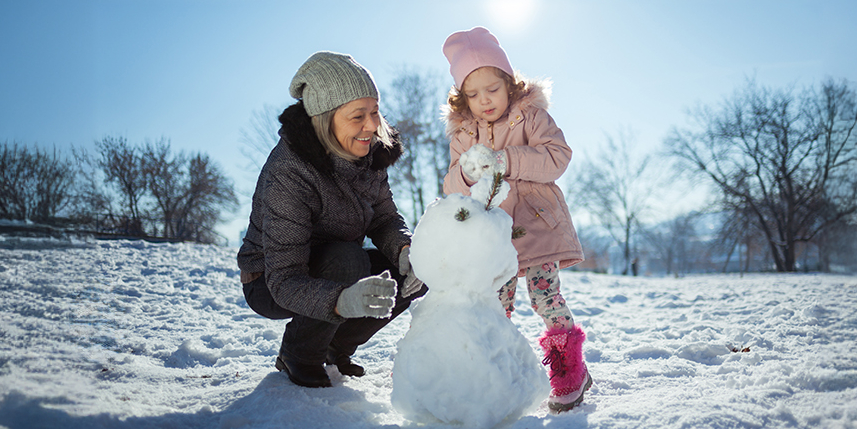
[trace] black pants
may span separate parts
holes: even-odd
[[[344,323],[337,324],[296,314],[277,305],[270,294],[264,275],[254,281],[244,285],[244,294],[249,306],[260,315],[273,319],[291,319],[286,327],[280,351],[280,355],[285,355],[295,361],[305,364],[316,364],[323,363],[330,347],[335,354],[353,355],[359,345],[363,344],[388,323],[408,308],[412,300],[424,295],[428,290],[424,285],[421,290],[407,298],[402,298],[398,291],[391,317],[382,319],[368,317],[348,319]],[[375,249],[366,250],[356,243],[331,243],[311,248],[309,270],[309,276],[352,284],[365,277],[379,274],[385,270],[389,270],[392,278],[401,286],[404,279],[390,261]]]

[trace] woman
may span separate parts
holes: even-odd
[[[402,147],[378,112],[378,91],[370,73],[350,56],[331,52],[316,52],[299,68],[290,85],[290,95],[299,100],[280,115],[279,141],[261,171],[254,194],[249,226],[237,258],[247,304],[260,315],[274,319],[292,318],[287,324],[276,365],[296,384],[308,387],[332,386],[323,364],[334,364],[343,375],[362,376],[365,370],[350,361],[357,348],[428,290],[413,274],[408,258],[411,235],[391,196],[386,170],[402,153]],[[368,236],[377,249],[366,250],[361,245]]]

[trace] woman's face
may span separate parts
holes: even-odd
[[[500,118],[506,111],[509,105],[509,94],[504,80],[499,76],[493,67],[483,67],[474,71],[466,77],[462,85],[463,93],[466,98],[468,106],[474,116],[484,119],[489,122],[493,122]]]
[[[332,127],[334,135],[341,146],[347,152],[359,158],[368,155],[373,136],[380,125],[380,114],[377,100],[368,97],[352,101],[341,106],[334,114]]]

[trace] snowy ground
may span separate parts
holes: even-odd
[[[234,258],[236,249],[209,246],[118,241],[70,241],[0,237],[0,427],[13,428],[293,428],[414,427],[390,406],[391,375],[397,342],[407,331],[410,315],[405,313],[358,351],[356,360],[368,368],[363,378],[342,377],[332,368],[333,389],[305,389],[292,384],[272,367],[285,323],[258,318],[244,303]],[[589,336],[584,350],[595,384],[578,410],[558,416],[548,414],[544,406],[535,413],[502,425],[509,428],[644,427],[670,428],[787,427],[857,427],[857,277],[824,275],[721,275],[681,278],[635,278],[562,272],[563,290],[570,306]],[[525,292],[519,290],[517,311],[512,320],[533,344],[543,328],[541,320],[527,308]]]

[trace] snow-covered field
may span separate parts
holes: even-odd
[[[341,428],[417,426],[401,417],[390,404],[396,343],[406,333],[411,315],[407,312],[358,350],[356,360],[368,369],[363,378],[343,377],[330,368],[334,388],[310,389],[295,386],[273,368],[285,322],[260,318],[245,305],[239,283],[234,248],[122,241],[76,241],[0,237],[0,428]],[[595,383],[580,408],[562,415],[549,415],[544,407],[502,427],[520,428],[631,427],[674,428],[787,427],[857,427],[857,276],[810,275],[718,275],[681,278],[635,278],[562,272],[563,290],[576,319],[588,332],[585,354]],[[528,309],[526,292],[519,288],[518,309],[512,320],[533,345],[543,328],[540,318]],[[451,427],[440,424],[420,427]]]

